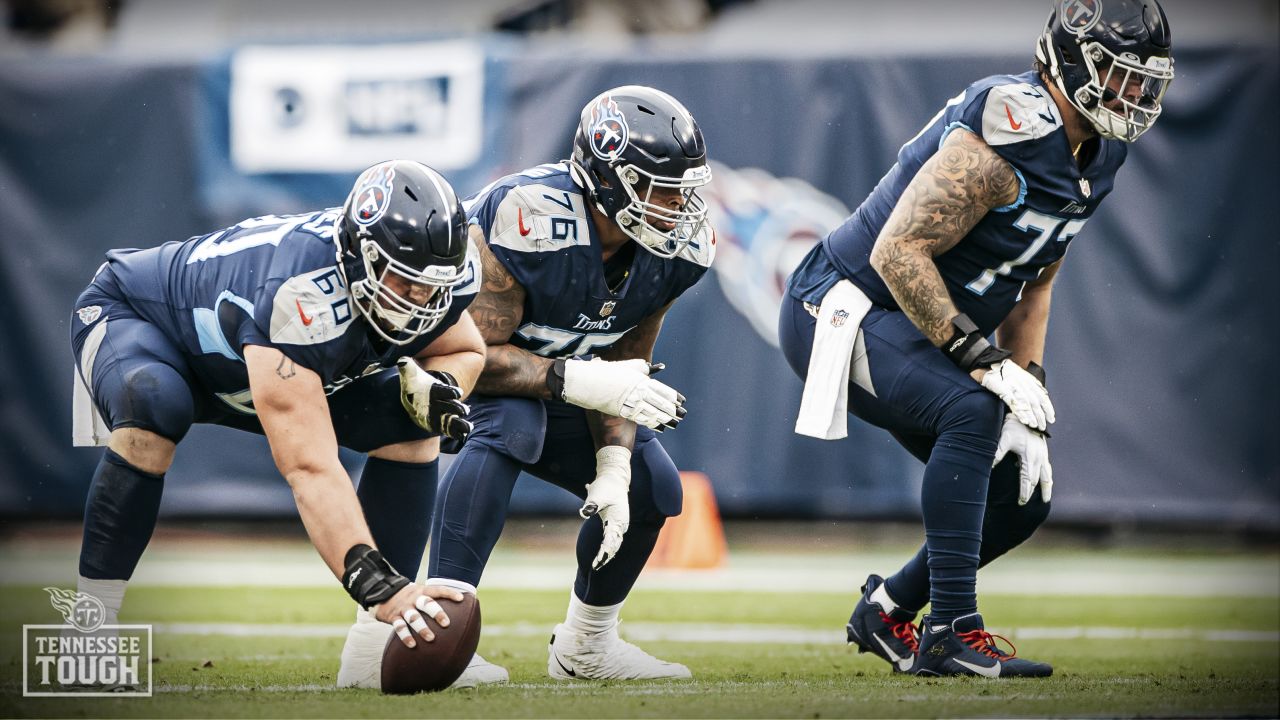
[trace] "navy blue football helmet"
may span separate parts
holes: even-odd
[[[570,163],[571,174],[593,204],[627,235],[651,252],[662,257],[672,257],[709,232],[706,203],[696,191],[711,180],[705,144],[699,127],[687,109],[670,95],[650,87],[633,85],[614,88],[596,97],[583,108],[575,135]]]
[[[358,178],[343,207],[337,228],[338,264],[354,304],[377,335],[395,345],[404,345],[436,327],[446,314],[452,302],[452,288],[463,282],[468,240],[466,216],[452,187],[436,171],[416,161],[399,160],[380,163],[365,170]],[[398,293],[388,281],[400,288]]]
[[[1171,34],[1167,18],[1157,0],[1058,0],[1036,47],[1036,57],[1057,87],[1102,137],[1131,142],[1151,127],[1160,114],[1162,99],[1174,75],[1171,53]]]

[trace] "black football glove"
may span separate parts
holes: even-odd
[[[461,401],[462,391],[453,377],[448,372],[423,370],[413,358],[403,357],[397,362],[401,384],[401,403],[416,424],[430,432],[438,433],[459,442],[465,441],[474,427],[466,418],[470,408]]]

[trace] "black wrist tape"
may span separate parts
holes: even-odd
[[[981,333],[974,322],[962,313],[952,319],[953,335],[941,348],[951,361],[966,372],[981,367],[990,367],[1011,356],[1011,353],[991,345]]]
[[[1033,361],[1028,363],[1027,372],[1037,379],[1041,384],[1047,387],[1046,372],[1042,366]]]
[[[546,374],[546,384],[552,399],[559,401],[563,401],[564,397],[565,367],[566,360],[562,359],[556,359],[548,368]]]
[[[365,544],[357,544],[347,552],[344,561],[345,569],[342,578],[343,585],[351,597],[366,610],[391,598],[401,589],[410,584],[410,579],[400,575],[378,551]]]

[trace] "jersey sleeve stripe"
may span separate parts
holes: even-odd
[[[1027,193],[1027,183],[1021,171],[1016,167],[1011,166],[1019,182],[1019,194],[1015,202],[1009,205],[992,209],[993,212],[1008,212],[1016,209],[1020,207],[1024,204]]]
[[[952,131],[958,128],[966,130],[976,135],[982,136],[977,133],[967,124],[961,121],[953,121],[944,128],[940,136],[938,143],[938,149],[940,150]]]

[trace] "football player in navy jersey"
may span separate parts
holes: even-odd
[[[1045,432],[1055,418],[1042,367],[1052,285],[1070,243],[1110,192],[1128,145],[1154,124],[1173,73],[1169,24],[1157,0],[1058,0],[1036,48],[1034,71],[984,78],[957,95],[899,152],[897,162],[852,216],[811,251],[790,278],[780,317],[780,336],[789,364],[807,381],[796,431],[822,438],[844,437],[847,411],[888,431],[926,465],[921,496],[926,542],[915,557],[888,579],[870,575],[848,625],[849,641],[891,663],[893,670],[923,675],[1048,676],[1053,668],[999,648],[977,612],[976,571],[1027,539],[1048,515],[1052,484]],[[931,608],[918,629],[911,623],[927,603]]]
[[[469,248],[465,215],[454,191],[436,171],[413,161],[392,161],[373,166],[361,174],[344,206],[307,214],[253,218],[217,232],[144,250],[113,250],[77,302],[71,339],[77,365],[77,426],[107,450],[93,477],[85,512],[79,590],[101,598],[114,624],[129,580],[154,530],[164,482],[177,445],[194,423],[213,423],[265,435],[279,470],[293,490],[301,518],[322,559],[361,608],[364,621],[388,623],[407,646],[416,644],[411,629],[428,641],[434,638],[422,615],[448,620],[434,598],[462,599],[454,589],[413,584],[426,543],[435,491],[440,435],[463,440],[470,429],[463,400],[484,365],[484,342],[465,309],[479,288],[478,258]],[[339,445],[369,454],[358,495],[338,458]]]
[[[675,300],[699,280],[711,264],[715,249],[706,206],[696,191],[711,180],[702,133],[687,109],[670,95],[646,86],[623,86],[602,93],[583,108],[569,161],[537,167],[497,180],[467,201],[472,238],[482,257],[484,284],[470,310],[488,346],[487,360],[472,399],[474,430],[443,479],[432,534],[428,581],[473,593],[504,524],[511,494],[521,470],[582,497],[582,525],[576,549],[578,568],[565,621],[554,629],[548,652],[548,673],[558,680],[689,678],[686,666],[659,660],[618,637],[620,608],[650,555],[665,519],[681,512],[682,492],[677,469],[655,436],[684,417],[683,396],[653,378],[652,351],[665,314]],[[490,665],[487,680],[505,679],[505,671]]]

